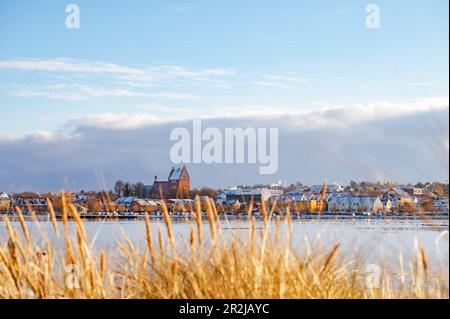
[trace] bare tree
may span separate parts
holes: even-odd
[[[137,182],[134,186],[134,196],[141,198],[145,197],[145,187],[143,183],[141,182]]]
[[[114,192],[120,197],[124,196],[124,188],[125,184],[122,180],[118,180],[115,184],[114,188]]]

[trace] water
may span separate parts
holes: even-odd
[[[429,259],[430,267],[443,270],[448,274],[449,258],[449,223],[447,219],[439,219],[426,222],[422,220],[406,219],[315,219],[292,220],[292,239],[293,247],[301,251],[306,249],[309,243],[311,249],[329,249],[338,242],[347,255],[355,253],[361,253],[366,261],[372,263],[387,262],[396,268],[399,262],[400,251],[406,262],[416,256],[418,247],[422,246],[425,250]],[[145,222],[141,219],[135,220],[85,220],[84,223],[89,242],[95,250],[118,251],[117,244],[125,234],[138,249],[143,249],[145,245]],[[38,222],[27,221],[28,226],[37,246],[44,247],[45,240],[41,233],[48,234],[49,239],[56,247],[63,248],[62,241],[55,236],[52,224],[48,219]],[[228,221],[222,220],[221,224],[225,238],[229,238],[233,235],[244,240],[249,236],[249,223],[244,219],[233,219]],[[173,221],[173,230],[176,241],[182,236],[187,240],[191,228],[195,227],[194,221],[187,219]],[[160,219],[151,219],[152,231],[156,241],[158,229],[166,230],[164,222]],[[6,229],[3,225],[0,229],[0,244],[6,240]],[[205,220],[203,228],[205,241],[209,238],[209,225]],[[281,221],[281,236],[287,235],[285,223]],[[12,220],[12,226],[20,231],[20,223]],[[69,228],[73,233],[75,229],[75,222],[69,222]],[[272,222],[270,226],[274,233],[276,223]],[[62,224],[58,222],[59,231],[62,235]],[[263,228],[261,222],[257,222],[257,228]]]

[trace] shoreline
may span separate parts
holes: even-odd
[[[316,213],[312,214],[291,214],[291,220],[298,220],[373,220],[422,220],[426,219],[439,220],[449,220],[449,213],[432,213],[410,214],[391,214],[387,215],[362,213],[350,214]],[[135,214],[122,214],[101,213],[97,214],[81,214],[80,218],[84,220],[95,220],[99,221],[106,220],[144,220],[146,215],[141,213]],[[219,214],[219,218],[222,220],[230,219],[235,220],[248,220],[249,215],[243,213],[237,214]],[[196,216],[190,213],[181,214],[171,213],[170,216],[172,220],[195,220]],[[35,213],[35,215],[38,220],[46,219],[51,220],[50,214]],[[149,214],[149,219],[164,219],[163,213]],[[0,216],[5,216],[18,218],[17,212],[9,212],[7,213],[0,213]],[[275,214],[271,217],[274,221],[278,216],[282,219],[286,218],[286,214]],[[260,214],[251,214],[250,216],[258,220],[263,220]],[[30,220],[34,217],[28,213],[23,214],[26,220]],[[55,215],[56,220],[61,221],[62,217],[60,213]],[[207,215],[203,212],[202,219],[207,220]],[[71,220],[74,218],[70,215],[66,217]]]

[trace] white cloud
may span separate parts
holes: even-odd
[[[24,59],[0,60],[0,70],[6,70],[28,72],[33,72],[44,77],[46,82],[52,81],[45,92],[40,89],[34,90],[29,88],[30,84],[18,83],[19,89],[15,88],[9,92],[13,95],[27,97],[44,97],[52,99],[62,99],[70,101],[80,101],[95,97],[113,96],[128,97],[149,97],[177,99],[194,99],[193,95],[184,93],[148,93],[131,91],[127,88],[146,88],[163,87],[185,88],[191,86],[200,86],[220,88],[230,88],[229,78],[235,75],[235,71],[230,68],[218,67],[212,68],[190,69],[180,65],[155,65],[129,66],[106,62],[98,61],[57,58],[55,59]],[[76,79],[85,81],[85,84],[64,84],[59,87],[62,75],[71,80]],[[113,89],[100,88],[98,83],[108,83]],[[72,92],[61,92],[63,86],[67,89],[71,88]]]
[[[265,86],[269,86],[281,88],[292,88],[296,85],[310,81],[309,80],[309,79],[297,76],[296,73],[288,73],[280,75],[264,75],[263,78],[265,80],[255,81],[251,82],[256,85]]]
[[[277,82],[263,81],[254,81],[253,84],[262,86],[266,86],[282,88],[292,88],[292,86],[282,83]]]
[[[8,93],[15,96],[28,97],[44,97],[52,99],[59,99],[71,101],[77,101],[86,100],[94,98],[114,97],[131,98],[155,98],[181,100],[192,100],[199,99],[199,97],[187,93],[165,92],[151,92],[135,91],[124,88],[108,88],[82,84],[52,84],[50,85],[40,86],[30,89],[14,89],[9,91]]]
[[[136,114],[132,115],[123,113],[104,113],[100,114],[92,115],[77,119],[73,119],[69,121],[69,124],[75,126],[86,126],[99,128],[116,129],[124,129],[137,128],[156,123],[161,122],[158,118],[152,115],[146,114]]]
[[[296,131],[309,131],[330,128],[344,128],[359,123],[366,123],[374,121],[393,119],[399,117],[449,109],[449,97],[436,97],[434,98],[416,99],[398,102],[376,102],[368,104],[360,104],[348,107],[332,107],[328,106],[317,109],[304,111],[297,111],[281,106],[247,105],[214,105],[207,108],[176,108],[171,116],[159,117],[145,113],[132,115],[125,113],[105,113],[72,120],[71,123],[81,124],[85,126],[100,127],[106,128],[109,122],[111,128],[125,128],[140,127],[157,123],[164,123],[177,122],[186,120],[186,112],[192,118],[208,120],[225,119],[240,121],[244,120],[251,125],[255,122],[271,124],[285,123],[284,128]],[[151,111],[162,109],[160,105],[146,105],[140,107]],[[121,122],[128,123],[124,126],[120,125]],[[181,114],[176,114],[179,110]],[[169,109],[171,107],[162,107]]]
[[[297,111],[295,107],[285,107],[281,105],[268,106],[260,105],[224,105],[212,106],[209,113],[205,111],[202,112],[203,118],[213,119],[216,118],[228,118],[255,119],[268,122],[286,120],[286,128],[305,131],[326,128],[335,128],[351,126],[357,123],[364,123],[377,120],[394,119],[397,117],[430,112],[445,110],[449,108],[449,96],[445,97],[439,97],[407,100],[396,102],[383,101],[366,104],[359,104],[351,106],[332,106],[329,104],[316,104],[320,107],[302,111]]]
[[[20,90],[10,90],[8,93],[11,95],[21,97],[40,97],[59,100],[76,101],[83,101],[88,99],[88,96],[75,92],[58,92],[44,91],[25,89]]]
[[[230,68],[211,68],[196,70],[190,70],[183,66],[177,65],[166,65],[133,67],[112,63],[97,61],[69,59],[65,58],[59,58],[57,59],[39,59],[5,60],[0,60],[0,69],[5,69],[31,71],[64,72],[94,74],[114,74],[119,76],[119,78],[133,80],[156,82],[163,80],[186,79],[201,81],[206,81],[211,77],[231,76],[235,74],[234,70]]]
[[[117,64],[94,61],[59,58],[60,59],[35,59],[13,60],[6,60],[0,61],[0,69],[11,69],[33,71],[69,72],[86,73],[113,73],[135,75],[145,75],[144,71],[140,69],[122,66]]]
[[[268,75],[264,77],[268,78],[266,79],[278,81],[288,82],[303,83],[308,81],[308,79],[304,78],[297,77],[293,76],[279,75]]]
[[[15,134],[0,135],[0,143],[8,144],[21,143],[38,143],[40,144],[51,143],[69,141],[78,138],[78,134],[75,132],[64,132],[60,131],[56,132],[46,131],[39,131],[34,133],[23,136],[19,136]]]
[[[193,108],[191,107],[176,107],[172,105],[150,104],[144,104],[142,105],[136,105],[136,107],[142,110],[149,111],[153,111],[163,113],[165,118],[171,118],[180,119],[180,117],[185,118],[188,116],[193,117],[197,112],[202,112],[203,109],[198,107]]]
[[[445,110],[449,108],[449,97],[437,97],[433,98],[415,99],[398,102],[377,102],[366,104],[359,104],[349,107],[326,107],[319,110],[308,111],[290,112],[289,116],[293,118],[295,123],[294,128],[306,130],[327,127],[345,127],[350,126],[356,123],[363,123],[378,120],[384,120],[414,114]]]
[[[0,71],[7,70],[37,73],[43,80],[37,84],[26,80],[19,83],[7,83],[6,92],[11,95],[20,97],[41,98],[70,101],[83,101],[107,97],[164,99],[179,100],[193,100],[201,98],[189,92],[180,92],[180,89],[187,90],[193,86],[224,88],[230,87],[229,77],[235,75],[235,71],[230,68],[219,67],[215,68],[190,69],[180,65],[155,65],[134,67],[112,63],[98,61],[58,58],[56,59],[26,59],[0,60]],[[74,79],[79,83],[71,83]]]
[[[433,85],[433,84],[429,82],[419,81],[413,81],[409,82],[397,82],[396,84],[398,85],[411,86],[428,87]]]

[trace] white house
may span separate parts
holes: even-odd
[[[376,213],[383,213],[385,208],[382,201],[381,201],[379,197],[367,196],[369,197],[361,197],[360,201],[364,210],[369,212]]]
[[[449,210],[449,203],[447,198],[438,198],[434,200],[433,200],[432,204],[434,208],[435,209],[440,212],[448,212]]]
[[[328,212],[331,213],[344,213],[350,210],[350,203],[349,198],[345,197],[332,197],[328,202]]]
[[[360,197],[353,196],[349,198],[350,205],[350,209],[352,212],[356,212],[359,211],[362,205],[360,198]]]
[[[361,196],[353,196],[349,197],[335,197],[331,198],[328,202],[328,212],[330,213],[334,212],[341,213],[351,212],[356,213],[354,212],[362,211],[374,213],[380,213],[384,212],[385,206],[379,197]]]
[[[384,213],[391,213],[393,205],[392,201],[388,198],[388,199],[382,202],[382,203],[384,207]]]

